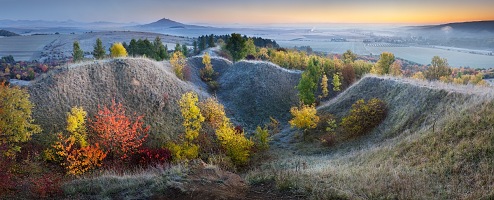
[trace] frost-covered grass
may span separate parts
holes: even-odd
[[[273,150],[273,154],[279,155],[277,159],[249,172],[246,177],[248,181],[255,184],[264,180],[275,180],[278,187],[306,193],[315,199],[341,198],[346,199],[469,199],[492,198],[494,194],[494,133],[494,99],[491,88],[452,85],[440,83],[388,77],[377,77],[371,76],[363,79],[329,103],[319,107],[319,112],[329,112],[341,116],[347,113],[355,99],[376,97],[387,101],[389,108],[388,116],[382,124],[367,135],[329,148],[320,146],[315,143],[286,143]]]

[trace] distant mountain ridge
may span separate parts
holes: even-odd
[[[482,21],[462,22],[449,23],[445,24],[435,25],[422,26],[418,27],[419,29],[426,30],[452,30],[468,32],[480,32],[484,31],[493,32],[494,34],[494,20],[489,20],[491,21]]]
[[[0,28],[0,36],[8,37],[15,36],[19,36],[19,34],[9,31],[5,30],[1,30]]]
[[[139,28],[150,28],[154,29],[159,28],[206,28],[208,27],[201,26],[184,24],[167,18],[163,18],[159,20],[151,23],[142,25],[138,25]]]
[[[93,22],[82,22],[70,20],[62,21],[35,20],[18,20],[0,19],[0,27],[5,28],[47,28],[52,27],[50,28],[57,27],[115,27],[132,26],[137,25],[135,22],[130,23],[121,23],[101,21]]]

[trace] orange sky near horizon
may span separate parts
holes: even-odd
[[[226,24],[256,24],[295,23],[385,23],[408,24],[432,24],[454,22],[489,20],[494,20],[494,0],[358,0],[209,0],[205,1],[189,0],[87,0],[81,1],[59,0],[4,0],[0,9],[0,19],[55,20],[59,21],[70,20],[89,22],[100,21],[150,23],[162,18],[166,18],[185,23]]]
[[[295,8],[285,7],[284,9],[272,10],[268,12],[264,9],[255,9],[243,8],[249,12],[233,9],[226,11],[215,10],[223,14],[208,14],[200,17],[201,21],[208,21],[222,23],[249,23],[253,24],[272,23],[379,23],[424,24],[434,24],[456,22],[494,20],[494,7],[484,6],[478,5],[467,8],[460,5],[441,8],[432,6],[428,7],[419,5],[411,5],[400,7],[393,5],[388,6],[378,5],[354,5],[354,6],[342,8],[319,7]],[[184,19],[187,21],[195,21],[192,19]],[[190,15],[194,18],[194,13]]]

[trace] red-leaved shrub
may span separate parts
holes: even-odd
[[[138,153],[134,154],[133,158],[133,162],[134,164],[138,164],[142,166],[147,166],[152,165],[169,163],[171,159],[171,151],[166,148],[148,148],[144,147],[139,150]]]

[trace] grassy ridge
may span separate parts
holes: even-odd
[[[384,77],[366,77],[335,99],[319,108],[319,112],[330,112],[339,116],[345,115],[356,100],[362,98],[367,99],[375,97],[385,100],[389,107],[388,116],[382,124],[366,136],[327,149],[315,146],[306,151],[307,145],[297,145],[298,150],[306,152],[318,152],[308,154],[276,152],[282,155],[279,159],[250,172],[247,178],[253,183],[268,179],[275,180],[280,188],[287,188],[308,194],[311,198],[324,199],[330,198],[357,199],[387,199],[391,198],[406,199],[475,199],[490,196],[494,188],[494,170],[492,160],[494,160],[494,100],[492,89],[466,86],[459,87],[442,84]]]
[[[75,64],[69,66],[47,74],[34,81],[29,88],[30,98],[35,105],[33,115],[36,120],[43,128],[47,134],[64,129],[66,113],[74,106],[82,106],[92,117],[96,112],[99,105],[110,105],[113,98],[123,104],[129,114],[145,115],[145,123],[151,126],[151,141],[159,143],[182,131],[182,120],[179,109],[178,102],[182,94],[188,91],[196,91],[202,97],[208,97],[208,93],[202,92],[190,83],[179,80],[171,70],[168,63],[160,63],[142,58],[125,58],[100,61],[94,61]]]

